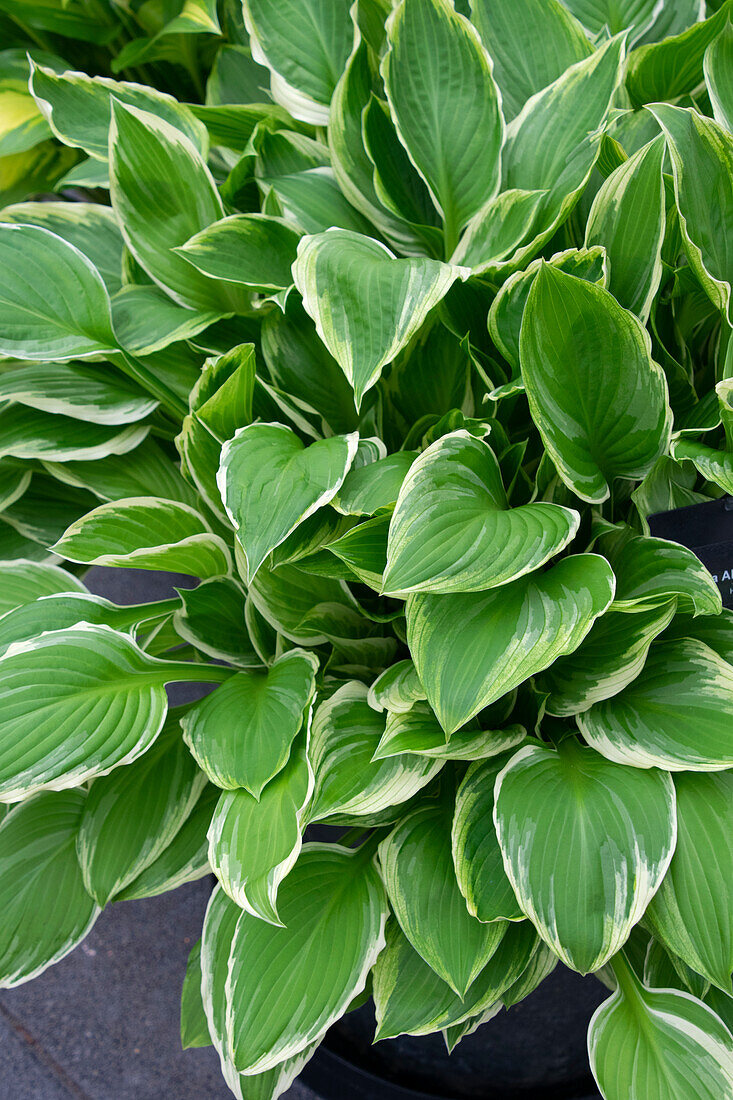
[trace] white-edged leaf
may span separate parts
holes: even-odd
[[[37,410],[67,416],[87,423],[110,425],[133,423],[142,419],[155,410],[158,402],[113,373],[81,363],[20,362],[0,365],[0,399],[8,399]]]

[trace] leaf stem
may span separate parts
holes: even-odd
[[[611,959],[609,964],[613,972],[619,987],[624,996],[631,1000],[640,1000],[639,985],[639,980],[634,972],[625,956],[622,949]]]
[[[115,619],[119,627],[131,626],[140,623],[147,623],[154,619],[163,617],[177,610],[181,605],[181,600],[177,597],[146,603],[130,605],[120,605]]]
[[[166,676],[167,682],[186,682],[223,683],[236,673],[236,669],[221,665],[207,664],[198,664],[191,662],[164,661],[159,662],[166,667],[166,671],[171,673]]]

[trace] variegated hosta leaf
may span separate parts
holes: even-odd
[[[642,670],[651,644],[673,619],[677,604],[673,599],[656,607],[639,610],[633,614],[611,610],[597,621],[580,647],[570,656],[558,659],[537,680],[537,690],[550,693],[546,703],[546,712],[553,715],[570,715],[587,709],[595,703],[620,693]]]
[[[176,342],[191,339],[222,317],[223,309],[193,310],[178,306],[160,287],[153,285],[128,285],[119,290],[111,299],[113,324],[120,346],[138,356],[150,355]]]
[[[43,596],[66,592],[86,594],[87,590],[81,580],[66,570],[52,564],[43,564],[27,560],[17,559],[10,561],[0,561],[0,614],[29,603]]]
[[[412,465],[402,485],[390,525],[387,561],[383,584],[386,593],[430,592],[435,593],[478,591],[503,585],[540,567],[569,543],[578,529],[579,517],[575,511],[542,502],[509,508],[498,462],[490,446],[462,430],[443,436],[424,451]]]
[[[280,924],[277,909],[277,893],[280,884],[294,865],[301,849],[303,817],[313,786],[313,775],[307,756],[305,735],[294,743],[290,758],[285,766],[264,788],[257,799],[247,790],[239,789],[222,793],[209,829],[209,862],[224,890],[241,908],[273,924]]]
[[[510,7],[501,0],[470,0],[471,16],[493,61],[494,76],[501,91],[503,112],[507,121],[518,114],[527,99],[556,80],[573,64],[589,56],[593,50],[583,28],[559,0],[514,0]]]
[[[320,440],[306,447],[290,428],[278,423],[254,423],[240,429],[223,447],[218,477],[220,492],[244,553],[246,564],[245,582],[249,584],[269,553],[278,546],[306,519],[330,501],[341,486],[355,455],[358,438],[357,433]]]
[[[733,701],[733,667],[701,641],[690,639],[653,645],[641,674],[619,694],[596,704],[577,718],[585,739],[608,759],[637,768],[661,767],[671,771],[716,771],[733,767],[733,724],[729,721]]]
[[[201,996],[201,940],[198,940],[189,953],[181,996],[181,1018],[180,1022],[181,1044],[183,1049],[199,1048],[211,1045],[211,1038]]]
[[[411,710],[414,704],[425,699],[425,694],[412,661],[404,659],[384,670],[370,686],[367,697],[370,706],[379,711],[386,710],[395,713],[405,713]]]
[[[452,854],[457,881],[470,912],[481,921],[522,920],[524,915],[505,870],[493,817],[496,778],[515,754],[511,748],[496,757],[483,762],[477,762],[469,768],[457,792],[454,818],[452,828]]]
[[[729,21],[708,47],[705,53],[703,65],[706,85],[713,109],[715,120],[729,132],[733,132],[733,88],[730,75],[733,62],[733,28]]]
[[[44,412],[63,415],[88,423],[104,425],[118,425],[138,422],[156,409],[157,401],[117,376],[83,364],[37,363],[22,362],[15,364],[3,364],[0,370],[0,399],[7,399]]]
[[[731,288],[733,278],[733,136],[715,122],[700,115],[697,111],[659,103],[651,108],[665,134],[674,172],[675,192],[682,235],[688,261],[714,305],[731,320]],[[708,200],[711,194],[716,196],[714,204]]]
[[[84,790],[40,793],[13,810],[0,824],[0,899],[3,915],[0,931],[0,988],[13,987],[31,979],[69,953],[89,932],[101,910],[86,891],[76,855],[75,842],[86,796]]]
[[[624,983],[598,1008],[589,1025],[588,1046],[591,1068],[599,1086],[607,1100],[669,1100],[673,1097],[693,1097],[697,1100],[718,1100],[733,1093],[733,1041],[729,1031],[714,1012],[697,999],[682,991],[645,989],[622,958],[613,965],[618,977],[620,967],[624,968]]]
[[[28,360],[50,361],[59,359],[84,358],[113,351],[118,345],[112,329],[109,295],[99,273],[90,261],[72,245],[45,229],[30,225],[1,224],[0,229],[0,352],[5,356]]]
[[[87,461],[75,461],[65,464],[44,460],[45,467],[57,480],[78,488],[87,489],[103,501],[116,500],[132,497],[156,495],[196,506],[198,494],[182,476],[179,469],[156,442],[148,436],[140,445],[122,456],[106,456],[105,462]]]
[[[396,503],[401,487],[410,468],[418,455],[413,451],[400,451],[360,466],[354,464],[346,476],[344,482],[332,503],[337,510],[347,515],[374,515],[378,510],[388,508]]]
[[[208,656],[245,668],[256,667],[263,663],[250,641],[245,623],[245,599],[241,587],[232,579],[219,577],[204,582],[193,589],[179,589],[181,606],[174,614],[175,633]]]
[[[144,424],[125,424],[117,426],[84,423],[78,419],[62,415],[49,414],[23,405],[7,404],[0,412],[0,457],[11,456],[21,459],[60,462],[95,461],[113,455],[124,454],[136,448],[147,436],[150,427]]]
[[[179,130],[206,155],[208,143],[205,128],[183,104],[179,103],[171,96],[140,84],[121,82],[98,76],[90,77],[86,73],[69,71],[58,74],[48,67],[31,61],[30,89],[56,135],[65,145],[76,146],[98,159],[107,161],[112,100],[147,111]]]
[[[603,245],[607,251],[610,269],[609,289],[620,304],[646,322],[662,276],[661,251],[665,228],[665,201],[662,172],[665,147],[663,137],[659,135],[617,168],[605,181],[594,199],[586,226],[585,245]]]
[[[427,258],[398,259],[383,245],[369,237],[345,230],[334,229],[302,239],[293,268],[294,282],[303,299],[304,308],[314,321],[319,336],[350,382],[358,410],[366,391],[375,385],[384,366],[392,361],[421,326],[428,314],[446,294],[457,278],[465,278],[467,270]]]
[[[446,760],[476,760],[494,756],[509,747],[519,744],[526,737],[526,731],[522,725],[510,725],[506,729],[486,730],[478,728],[478,722],[474,719],[464,728],[454,732],[448,740],[432,709],[425,702],[417,702],[406,712],[391,712],[387,714],[386,727],[373,759],[378,760],[402,754],[411,754]]]
[[[55,552],[69,560],[92,565],[110,565],[183,572],[202,578],[230,573],[231,563],[229,551],[221,537],[214,534],[203,516],[188,505],[155,497],[142,497],[102,504],[71,525],[54,547]]]
[[[635,534],[629,528],[599,540],[597,548],[610,562],[617,579],[614,608],[622,611],[637,612],[647,608],[657,607],[673,598],[677,601],[678,610],[696,615],[717,615],[721,609],[721,594],[710,573],[692,551],[674,542]]]
[[[130,638],[103,626],[81,624],[72,629],[50,632],[11,647],[0,662],[0,801],[17,802],[40,790],[70,788],[136,759],[150,747],[162,727],[167,707],[164,685],[167,679],[166,664],[146,655]]]
[[[404,934],[396,920],[390,920],[387,929],[387,944],[377,961],[374,971],[374,994],[377,1022],[375,1041],[391,1038],[401,1034],[426,1035],[443,1028],[453,1027],[490,1009],[524,972],[538,949],[540,942],[531,924],[526,921],[509,925],[498,947],[463,998],[459,997],[421,957]]]
[[[664,772],[618,767],[569,737],[556,750],[535,745],[519,749],[497,778],[494,817],[506,871],[521,906],[545,941],[568,966],[585,974],[604,965],[623,945],[661,883],[673,853],[676,837],[675,798],[671,777]]]
[[[464,997],[480,972],[497,949],[508,927],[506,922],[482,923],[469,913],[456,880],[451,854],[450,827],[450,808],[428,804],[406,816],[379,846],[380,864],[391,907],[402,929],[414,948],[428,964],[460,997]]]
[[[282,565],[274,569],[260,568],[249,588],[248,598],[259,613],[270,626],[297,645],[318,645],[328,640],[319,630],[302,625],[310,611],[320,603],[336,603],[353,608],[354,603],[344,584],[336,580],[305,573],[294,565]]]
[[[291,266],[295,260],[300,236],[284,219],[254,213],[232,215],[202,230],[176,251],[186,259],[201,273],[210,277],[244,285],[259,291],[277,290],[292,286]]]
[[[206,783],[204,775],[200,772],[183,744],[175,717],[171,716],[168,725],[156,744],[135,763],[94,781],[87,796],[79,825],[76,846],[85,886],[101,907],[128,885],[163,852],[191,813]]]
[[[519,345],[522,320],[529,293],[538,272],[544,262],[569,274],[605,286],[608,278],[608,267],[606,253],[602,246],[595,245],[589,248],[570,249],[556,254],[546,261],[539,259],[534,261],[524,270],[509,277],[500,289],[489,310],[488,325],[492,339],[517,376],[520,376],[520,356]]]
[[[207,834],[220,791],[209,784],[204,790],[195,806],[172,840],[159,856],[137,876],[135,880],[117,895],[116,900],[132,900],[156,896],[198,879],[209,873]]]
[[[681,437],[672,444],[672,456],[678,459],[689,459],[706,480],[712,481],[727,493],[733,495],[733,453],[716,449]]]
[[[526,576],[496,590],[479,594],[411,595],[407,604],[407,639],[417,671],[431,705],[447,734],[454,732],[485,707],[549,665],[560,656],[575,651],[597,617],[607,609],[613,597],[614,577],[606,561],[596,555],[583,554],[565,558],[544,574]]]
[[[356,526],[329,545],[328,550],[339,558],[358,579],[378,592],[382,589],[384,571],[386,566],[388,537],[390,518],[388,514],[382,514]]]
[[[294,117],[317,126],[327,125],[329,120],[329,105],[338,79],[344,68],[352,48],[355,29],[349,17],[350,0],[286,0],[275,3],[271,0],[244,0],[244,15],[254,59],[271,70],[271,92],[275,101],[285,107]]]
[[[563,0],[566,6],[592,35],[599,35],[604,29],[614,34],[628,28],[633,31],[632,38],[636,38],[645,31],[657,13],[658,0]]]
[[[446,256],[453,252],[463,225],[498,191],[504,130],[499,93],[493,77],[491,61],[474,27],[446,0],[402,0],[386,24],[389,48],[382,65],[385,88],[397,131],[411,159],[427,183],[444,221]],[[471,138],[479,131],[484,138],[478,146]]]
[[[611,294],[603,288],[561,272],[544,263],[534,282],[526,304],[520,340],[521,366],[532,416],[562,480],[582,499],[598,503],[608,498],[614,478],[639,478],[647,474],[669,441],[671,420],[664,374],[651,358],[649,336],[636,317],[619,306]]]
[[[196,310],[226,312],[246,306],[247,293],[229,284],[214,281],[199,273],[181,256],[174,251],[202,229],[223,217],[224,209],[213,179],[199,150],[182,131],[147,111],[113,101],[109,142],[110,156],[110,191],[113,207],[128,248],[142,268],[180,304]]]
[[[284,927],[275,927],[245,912],[239,918],[232,943],[226,987],[227,1007],[227,1044],[235,1067],[248,1073],[261,1073],[304,1050],[341,1016],[355,995],[363,990],[367,976],[384,945],[384,928],[388,911],[384,889],[373,862],[365,853],[352,853],[336,845],[306,844],[295,866],[280,888],[277,905]]]
[[[336,817],[371,817],[408,800],[431,781],[444,764],[441,760],[403,756],[374,761],[374,755],[385,729],[385,719],[371,707],[367,700],[367,689],[363,684],[353,681],[342,686],[328,699],[323,701],[315,712],[311,736],[310,756],[315,775],[315,791],[308,813],[309,820],[315,821]]]
[[[644,920],[668,949],[727,993],[731,992],[731,972],[733,968],[733,837],[733,772],[727,771],[719,774],[702,774],[682,773],[674,777],[677,799],[678,838],[674,856],[662,885],[650,904]]]
[[[213,782],[225,789],[245,788],[257,799],[267,784],[285,765],[314,693],[318,660],[316,654],[298,650],[292,650],[282,655],[266,672],[238,672],[217,690],[196,704],[181,720],[185,738],[199,765]]]

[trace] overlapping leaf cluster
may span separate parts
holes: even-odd
[[[31,150],[29,129],[93,191],[85,203],[15,201],[0,212],[0,654],[0,985],[26,981],[79,943],[106,902],[155,894],[213,870],[219,881],[184,986],[183,1041],[215,1044],[234,1095],[271,1100],[286,1090],[335,1020],[373,993],[379,1038],[443,1031],[448,1047],[531,992],[558,963],[602,975],[614,991],[590,1025],[590,1064],[607,1099],[733,1096],[731,970],[733,966],[733,623],[713,579],[690,550],[649,535],[650,514],[733,493],[733,85],[731,4],[531,0],[356,0],[245,0],[240,44],[218,49],[203,105],[187,105],[149,86],[84,75],[32,54],[10,148]],[[201,582],[175,599],[124,608],[89,594],[78,577],[89,564],[180,571]],[[184,33],[216,11],[191,2],[134,9],[148,36],[123,47],[116,68],[182,55]],[[1,2],[3,13],[55,35],[83,6]],[[185,679],[213,685],[203,701],[168,710],[164,685]],[[39,191],[31,161],[19,163],[15,200]],[[348,828],[339,841],[302,841],[310,825]]]

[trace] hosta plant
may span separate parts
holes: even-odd
[[[379,1039],[443,1032],[448,1048],[532,992],[557,964],[600,976],[612,991],[589,1025],[590,1064],[606,1100],[733,1097],[733,665],[733,622],[712,576],[688,548],[650,535],[649,516],[733,492],[733,136],[731,4],[525,0],[356,0],[244,0],[243,24],[261,75],[256,86],[230,65],[229,105],[197,110],[148,89],[30,62],[29,91],[59,149],[81,149],[96,162],[97,202],[13,203],[0,214],[0,541],[5,559],[0,588],[0,985],[24,982],[75,947],[106,904],[160,893],[213,870],[218,880],[183,986],[183,1042],[215,1045],[230,1089],[243,1100],[271,1100],[284,1092],[336,1020],[371,994]],[[88,593],[80,577],[90,564],[176,571],[201,582],[168,601],[122,607]],[[168,709],[165,686],[183,680],[210,686],[198,702]]]

